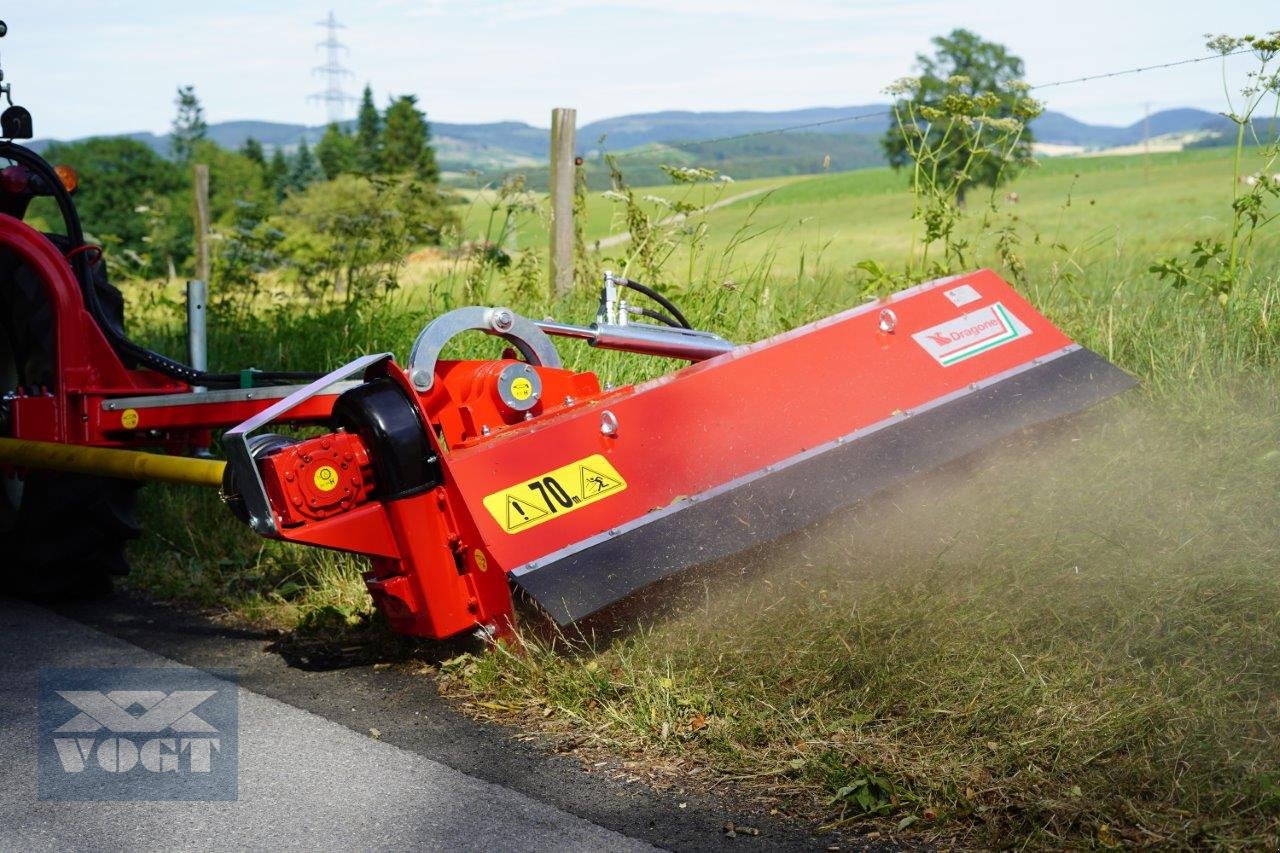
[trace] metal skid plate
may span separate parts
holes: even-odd
[[[1134,384],[1126,374],[1069,340],[993,272],[982,271],[923,285],[643,383],[583,401],[485,443],[445,455],[446,474],[469,509],[488,556],[562,623],[576,620],[674,572],[729,555],[797,529],[844,505],[979,448],[1013,431],[1085,408]]]

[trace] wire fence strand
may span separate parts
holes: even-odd
[[[619,160],[655,154],[667,149],[683,150],[694,147],[714,145],[747,139],[790,133],[796,131],[870,119],[891,117],[895,112],[891,109],[837,117],[778,128],[767,129],[714,138],[657,143],[612,155]],[[1210,61],[1251,52],[1250,47],[1223,54],[1217,53],[1152,65],[1137,67],[1038,84],[1028,87],[1028,91],[1033,91],[1124,76]]]

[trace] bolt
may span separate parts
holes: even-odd
[[[515,321],[515,315],[508,309],[500,308],[494,310],[491,317],[490,324],[494,330],[502,332],[508,331],[513,328]]]
[[[430,388],[432,384],[433,378],[432,374],[424,369],[418,369],[413,372],[412,379],[414,386],[420,390],[426,390]]]
[[[564,398],[563,404],[565,407],[574,405],[576,401],[574,397],[567,394]]]
[[[895,312],[889,308],[884,308],[880,313],[878,326],[881,332],[887,333],[891,333],[895,330],[898,320]]]

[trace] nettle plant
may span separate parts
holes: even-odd
[[[1272,31],[1263,37],[1247,36],[1207,35],[1206,47],[1223,57],[1222,70],[1227,109],[1222,115],[1234,125],[1234,138],[1232,214],[1228,239],[1197,239],[1187,255],[1164,258],[1151,266],[1149,270],[1178,288],[1193,288],[1227,306],[1234,288],[1250,267],[1257,235],[1280,216],[1271,206],[1280,194],[1280,137],[1275,133],[1280,110],[1280,71],[1274,62],[1280,51],[1280,31]],[[1245,83],[1234,97],[1228,79],[1227,57],[1249,51],[1258,64],[1245,74]],[[1254,163],[1246,172],[1244,165],[1248,148],[1256,148]]]
[[[651,194],[638,198],[625,179],[616,156],[606,155],[606,161],[610,169],[612,188],[603,195],[617,206],[617,213],[631,238],[621,246],[618,257],[610,259],[623,274],[637,274],[650,283],[663,283],[667,276],[668,263],[677,251],[683,248],[686,253],[686,284],[693,284],[697,261],[705,249],[709,225],[707,217],[721,199],[732,178],[713,169],[688,166],[660,166],[673,185],[682,189],[669,197]]]
[[[1028,86],[1019,80],[1005,83],[1003,92],[975,91],[970,77],[955,74],[944,81],[928,80],[930,91],[924,92],[923,78],[902,78],[884,91],[894,97],[894,131],[900,140],[900,164],[909,170],[909,186],[914,197],[913,220],[920,222],[902,278],[909,281],[925,276],[939,276],[970,265],[974,248],[970,240],[960,234],[958,227],[965,216],[967,195],[973,187],[988,186],[987,212],[996,211],[996,189],[1025,166],[1033,165],[1027,123],[1042,112],[1042,104],[1027,96]],[[896,284],[896,277],[871,260],[858,265],[874,279]],[[1017,242],[1006,239],[995,247],[1002,253]]]

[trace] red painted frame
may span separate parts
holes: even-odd
[[[512,620],[507,573],[538,570],[539,564],[627,525],[641,524],[688,499],[729,485],[810,451],[968,390],[994,377],[1073,350],[1074,344],[995,273],[985,270],[923,285],[635,386],[577,396],[571,404],[551,407],[529,420],[514,420],[482,436],[456,434],[448,425],[463,401],[458,395],[465,382],[437,381],[426,394],[418,394],[400,367],[386,361],[380,368],[416,400],[443,468],[443,484],[427,493],[400,500],[362,504],[343,515],[280,530],[280,538],[370,555],[374,569],[365,577],[371,593],[397,631],[442,638],[480,624],[504,634]],[[523,531],[507,533],[482,505],[486,496],[522,486],[553,470],[599,453],[626,479],[626,489]],[[1001,303],[1024,328],[1024,333],[960,363],[944,366],[911,335],[990,307]],[[476,363],[441,362],[437,377],[466,376]],[[538,367],[545,386],[565,381],[560,372]],[[605,410],[616,420],[617,430],[601,430]],[[885,310],[892,312],[892,330],[881,327]],[[445,429],[447,443],[439,442],[436,429]],[[595,376],[578,374],[589,388]]]
[[[0,213],[0,247],[14,254],[38,274],[52,310],[56,383],[55,388],[23,389],[9,404],[11,437],[96,446],[161,446],[177,449],[190,446],[207,446],[211,430],[234,426],[274,401],[245,400],[148,407],[140,411],[140,421],[132,428],[124,427],[122,411],[106,411],[101,404],[114,398],[191,392],[190,386],[150,370],[127,369],[85,306],[82,291],[69,261],[48,238],[17,218]],[[290,421],[319,421],[328,419],[334,396],[318,396],[288,415]]]

